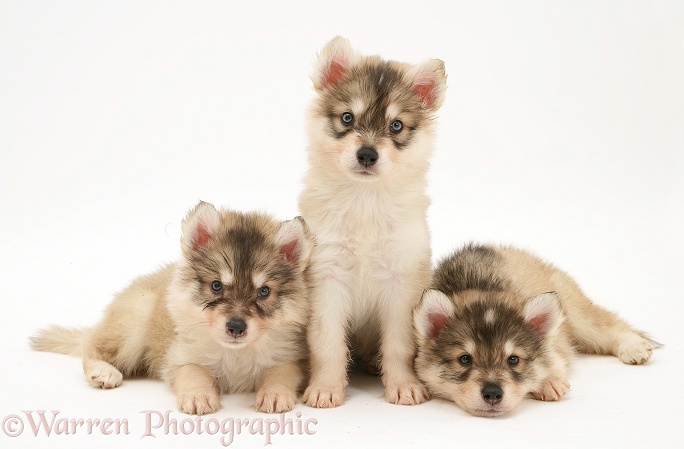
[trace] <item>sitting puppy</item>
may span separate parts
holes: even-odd
[[[152,274],[138,278],[125,290],[116,296],[99,324],[89,330],[73,330],[55,326],[42,331],[31,340],[33,349],[82,356],[86,380],[95,387],[114,388],[121,384],[123,376],[142,375],[167,380],[176,395],[180,411],[191,414],[205,414],[219,410],[221,392],[257,391],[255,408],[261,412],[278,413],[292,409],[303,380],[303,363],[307,354],[305,333],[308,305],[308,262],[313,242],[304,222],[300,218],[280,223],[263,214],[217,211],[211,204],[200,202],[186,217],[182,226],[182,258]]]
[[[311,350],[311,380],[304,394],[304,402],[313,407],[336,407],[344,402],[348,362],[351,356],[363,359],[382,374],[386,398],[390,403],[408,405],[421,403],[427,399],[427,392],[414,373],[415,342],[411,330],[412,312],[423,290],[429,286],[431,252],[426,213],[429,202],[426,192],[427,174],[434,136],[434,118],[444,99],[446,84],[444,64],[436,59],[410,64],[357,53],[345,39],[337,37],[327,44],[317,58],[312,78],[316,92],[309,117],[309,165],[299,202],[301,212],[318,240],[312,256],[312,274],[315,278],[308,340]]]
[[[413,316],[419,347],[415,365],[419,377],[435,395],[451,400],[471,414],[488,417],[498,416],[513,410],[528,392],[537,400],[557,401],[570,389],[566,374],[575,352],[614,355],[626,364],[641,364],[650,359],[653,347],[660,345],[631,327],[616,315],[593,304],[568,275],[527,252],[507,247],[480,246],[470,245],[443,260],[436,269],[432,289],[426,291]]]

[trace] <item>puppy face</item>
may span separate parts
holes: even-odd
[[[203,326],[222,347],[240,348],[260,340],[270,329],[293,323],[304,324],[306,315],[304,270],[307,265],[312,242],[302,219],[279,223],[262,214],[243,214],[225,211],[219,212],[208,203],[201,203],[188,215],[183,224],[182,248],[183,252],[182,281],[188,292],[182,308],[182,320],[191,326]]]
[[[430,290],[424,296],[414,316],[419,343],[416,367],[419,376],[436,395],[453,401],[470,414],[487,417],[500,416],[513,410],[527,394],[537,389],[547,374],[550,363],[545,336],[554,331],[560,323],[560,312],[555,297],[551,296],[529,300],[524,311],[517,310],[503,292],[465,292],[453,302],[441,292]]]
[[[319,55],[312,78],[318,95],[312,108],[309,126],[312,157],[325,165],[330,172],[359,181],[374,181],[403,170],[426,169],[430,150],[428,139],[432,132],[432,118],[443,102],[446,76],[443,63],[438,60],[430,60],[414,66],[394,61],[387,61],[375,56],[362,56],[353,51],[348,41],[338,37],[329,42]]]

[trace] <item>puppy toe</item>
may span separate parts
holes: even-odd
[[[182,394],[178,396],[178,407],[181,412],[194,415],[201,415],[216,412],[220,407],[220,398],[217,392],[212,390],[204,390],[191,393]]]
[[[292,410],[296,401],[296,393],[282,386],[280,389],[262,389],[257,392],[256,396],[255,407],[257,411],[267,413],[282,413]]]
[[[425,387],[419,383],[409,383],[401,385],[387,386],[385,389],[385,397],[390,403],[400,405],[414,405],[422,403],[429,399],[429,395]]]
[[[636,365],[644,363],[650,359],[653,348],[650,342],[646,339],[637,335],[636,337],[631,338],[621,344],[618,351],[618,357],[623,363]]]
[[[340,406],[344,401],[344,386],[330,387],[320,387],[313,385],[308,387],[304,394],[303,400],[308,406],[319,408],[330,408]]]
[[[532,392],[532,396],[537,400],[546,401],[558,401],[569,391],[570,385],[565,377],[555,376],[548,379],[543,383],[538,391]]]
[[[85,375],[87,381],[93,386],[97,388],[108,389],[114,388],[122,384],[123,375],[115,367],[103,361],[90,366]]]

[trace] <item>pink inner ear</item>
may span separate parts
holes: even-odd
[[[279,250],[280,254],[284,256],[287,262],[292,264],[297,263],[299,255],[297,245],[297,239],[287,243],[281,246]]]
[[[435,86],[433,82],[428,84],[417,84],[413,86],[414,92],[418,95],[421,100],[423,107],[429,109],[434,105],[435,101],[435,92],[434,90]]]
[[[202,247],[208,243],[212,239],[210,234],[204,225],[200,223],[197,227],[196,234],[195,238],[193,242],[193,249],[196,250]]]
[[[325,73],[323,83],[324,87],[328,87],[337,84],[346,72],[346,67],[341,63],[333,59],[330,64]]]
[[[428,332],[428,339],[433,339],[437,337],[448,321],[448,317],[446,315],[439,313],[429,313],[427,318],[428,318],[429,327]]]
[[[548,323],[549,319],[549,315],[545,314],[540,314],[527,321],[535,330],[542,337],[546,335],[547,331]]]

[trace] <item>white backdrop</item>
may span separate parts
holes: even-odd
[[[171,392],[161,382],[133,380],[110,392],[87,387],[76,358],[30,352],[27,336],[48,323],[83,326],[95,323],[114,293],[134,278],[178,256],[179,220],[199,199],[242,210],[263,209],[285,219],[297,215],[297,198],[306,164],[305,113],[313,92],[308,75],[315,54],[333,35],[345,35],[362,52],[413,62],[435,56],[445,61],[448,74],[448,96],[440,113],[438,140],[430,178],[432,250],[437,257],[470,240],[507,243],[530,249],[573,274],[591,297],[667,344],[646,366],[630,367],[608,357],[579,357],[571,376],[572,392],[559,403],[526,402],[514,415],[501,419],[472,418],[448,402],[436,400],[416,407],[391,406],[383,400],[379,379],[353,375],[346,405],[332,411],[296,406],[302,420],[316,419],[315,435],[274,435],[274,447],[455,446],[682,447],[677,434],[684,411],[681,377],[684,245],[684,4],[676,1],[485,1],[204,2],[176,1],[0,1],[0,327],[3,362],[0,374],[0,446],[7,447],[221,447],[220,435],[157,433],[144,438],[144,410],[169,411],[180,421]],[[105,435],[99,430],[35,436],[25,411],[59,410],[58,418],[128,420],[130,433]],[[217,420],[270,418],[251,411],[253,395],[224,396]],[[262,446],[267,441],[258,433],[236,435],[231,447]],[[17,413],[26,427],[20,436],[7,437],[20,424],[10,422]]]

